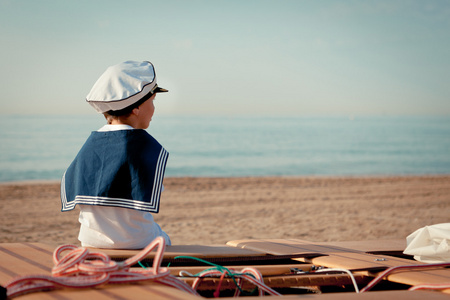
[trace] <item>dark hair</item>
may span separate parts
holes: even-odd
[[[121,116],[130,114],[133,110],[134,109],[138,107],[155,94],[151,92],[150,92],[138,101],[131,105],[123,109],[114,111],[112,110],[106,112],[106,114],[113,116]]]

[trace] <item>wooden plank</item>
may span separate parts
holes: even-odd
[[[125,290],[120,287],[112,287],[107,289],[111,291],[108,295],[101,292],[93,294],[91,290],[63,291],[54,291],[42,293],[36,293],[25,295],[20,297],[21,300],[39,300],[44,299],[59,300],[77,300],[94,299],[98,300],[111,299],[119,300],[123,299],[144,300],[152,299],[159,300],[173,299],[178,300],[186,299],[187,300],[197,300],[205,298],[193,296],[164,286],[151,287],[154,293],[150,294],[146,291],[135,287]],[[439,293],[428,291],[409,291],[404,290],[400,291],[381,291],[361,293],[354,293],[350,292],[340,293],[316,294],[298,295],[288,295],[281,297],[270,297],[270,299],[297,300],[304,298],[315,300],[377,300],[381,299],[386,300],[446,300],[450,299],[448,294]],[[245,297],[249,299],[253,299],[257,297]],[[234,298],[220,298],[223,299],[236,299]],[[120,290],[120,295],[115,289]]]
[[[366,253],[362,251],[343,247],[339,245],[334,245],[334,243],[312,243],[307,241],[291,239],[272,239],[270,240],[241,240],[228,242],[227,245],[239,247],[273,255],[285,255],[297,253],[317,253],[319,255],[307,257],[299,260],[301,261],[334,268],[345,268],[351,270],[356,270],[385,269],[393,265],[387,262],[395,261],[393,257],[386,261],[386,257]],[[398,258],[404,263],[408,262],[413,265],[416,262]],[[395,248],[389,247],[384,249],[393,249]],[[382,247],[377,248],[382,250]],[[363,248],[361,245],[359,248]]]
[[[327,262],[333,262],[336,264],[332,267],[339,267],[336,265],[342,262],[340,267],[347,266],[347,269],[353,270],[377,268],[385,268],[389,267],[382,262],[375,261],[372,255],[360,251],[332,245],[324,245],[298,240],[283,240],[277,239],[275,240],[244,240],[227,242],[227,245],[234,245],[234,246],[273,255],[283,255],[303,253],[302,254],[310,253],[312,256],[300,260],[303,261],[328,266]],[[313,253],[317,253],[317,255],[313,255]]]
[[[211,246],[189,245],[178,245],[174,246],[168,246],[164,253],[164,257],[162,263],[163,266],[204,266],[206,263],[196,260],[195,258],[201,259],[211,263],[227,266],[230,265],[248,265],[275,264],[288,263],[294,257],[299,257],[302,255],[288,255],[284,256],[268,255],[264,253],[249,250],[226,246]],[[105,253],[114,260],[119,261],[129,258],[137,254],[140,250],[123,250],[101,249],[96,249],[92,248],[91,250]],[[151,266],[154,257],[156,252],[153,251],[140,261],[146,266]]]
[[[193,299],[197,300],[201,299],[201,297],[190,294],[171,287],[156,283],[148,282],[150,283],[142,283],[130,285],[109,285],[105,287],[101,288],[101,291],[108,294],[111,299],[131,299],[135,300],[162,299],[177,299],[181,300],[185,299],[188,300]]]
[[[357,266],[363,266],[366,259],[367,261],[367,266],[375,264],[372,260],[376,260],[386,266],[391,267],[415,265],[424,265],[424,263],[416,261],[391,256],[379,255],[361,256],[354,253],[347,253],[349,254],[333,255],[323,257],[319,257],[310,259],[311,263],[324,266],[331,268],[340,268],[351,269]],[[450,282],[450,269],[446,268],[432,268],[434,269],[404,270],[399,272],[395,272],[388,276],[387,280],[394,282],[410,285],[412,286],[424,284],[442,284]],[[376,276],[383,270],[375,271],[376,268],[367,268],[369,275]]]
[[[360,293],[337,293],[321,294],[295,295],[285,296],[281,299],[286,300],[290,300],[306,298],[309,300],[377,300],[381,299],[386,300],[450,300],[449,295],[428,291],[408,291],[404,290],[402,291],[383,291]]]
[[[166,246],[164,254],[164,259],[172,259],[177,256],[192,256],[203,259],[212,258],[233,257],[248,256],[246,257],[257,256],[261,256],[260,252],[253,251],[245,249],[241,249],[233,247],[221,246],[186,245],[174,245],[172,246]],[[106,254],[115,260],[124,259],[134,256],[142,250],[131,250],[105,249],[89,248],[94,251],[98,251]],[[149,259],[153,259],[156,252],[152,251],[146,258]]]
[[[226,243],[229,247],[230,246],[253,251],[273,255],[292,255],[297,254],[307,256],[314,256],[327,255],[322,246],[309,243],[310,244],[298,242],[294,240],[282,239],[255,239],[253,240],[240,240],[230,241]]]
[[[39,292],[30,293],[30,294],[21,295],[18,299],[23,300],[38,300],[43,299],[60,300],[83,299],[107,300],[116,299],[114,300],[120,300],[125,298],[114,297],[109,293],[105,292],[105,290],[92,288],[94,289],[65,289],[49,291]]]
[[[10,280],[15,277],[31,274],[50,274],[51,270],[53,266],[52,255],[46,248],[42,248],[35,244],[31,245],[27,243],[2,243],[0,246],[0,284],[5,285]]]
[[[227,242],[227,246],[237,247],[245,249],[267,253],[274,255],[301,253],[309,253],[307,251],[332,253],[339,252],[365,252],[363,253],[402,252],[406,246],[406,240],[402,239],[368,241],[355,241],[333,242],[312,242],[299,239],[269,239],[267,240],[236,240]],[[269,243],[273,245],[260,245],[265,243]]]
[[[84,300],[88,299],[103,300],[125,300],[129,299],[138,300],[146,300],[150,299],[167,300],[171,299],[180,300],[197,300],[202,299],[202,297],[189,294],[170,287],[158,284],[146,284],[144,285],[138,284],[132,285],[109,285],[98,288],[84,289],[65,289],[34,293],[20,296],[21,300],[55,299],[68,300]]]
[[[314,264],[324,266],[331,268],[344,268],[352,270],[361,270],[378,271],[386,269],[390,267],[400,266],[405,265],[421,265],[425,263],[391,256],[366,254],[353,253],[348,253],[332,254],[328,256],[312,258],[308,260]]]
[[[426,284],[450,284],[450,269],[433,269],[435,270],[421,271],[411,271],[395,273],[392,274],[387,277],[387,280],[394,282],[402,283],[407,284],[412,286]],[[447,291],[450,292],[450,290]]]
[[[330,242],[314,242],[315,244],[327,246],[338,247],[359,251],[367,253],[374,253],[378,254],[387,253],[402,253],[406,247],[406,239],[388,239],[386,240],[379,240],[357,241],[352,241]],[[308,242],[303,240],[296,240],[297,241]]]
[[[264,253],[276,255],[286,255],[290,253],[308,252],[318,252],[324,254],[320,256],[300,260],[329,268],[342,268],[350,270],[366,270],[371,271],[371,275],[376,276],[379,272],[391,267],[407,265],[421,265],[424,263],[416,261],[392,256],[368,254],[361,251],[342,247],[346,243],[312,243],[301,240],[246,240],[232,241],[226,244]],[[434,283],[438,284],[447,282],[450,282],[450,269],[442,269],[438,270],[434,270],[394,273],[387,278],[391,281],[409,285],[428,284]],[[399,242],[395,242],[397,246],[381,246],[377,248],[378,250],[387,249],[390,251],[399,246]],[[361,243],[357,248],[362,249],[370,249]],[[351,245],[352,243],[346,244]]]

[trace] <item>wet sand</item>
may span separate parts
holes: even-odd
[[[369,177],[255,177],[233,178],[166,178],[164,182],[165,190],[162,195],[160,213],[155,215],[155,219],[171,237],[173,244],[224,244],[230,240],[258,238],[295,238],[313,241],[349,241],[387,239],[402,239],[417,229],[427,225],[450,222],[450,175],[440,176]],[[77,237],[79,228],[77,208],[69,212],[60,212],[59,182],[42,182],[0,183],[0,207],[2,214],[0,221],[0,242],[42,242],[54,244],[79,244]]]

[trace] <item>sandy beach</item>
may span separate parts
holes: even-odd
[[[404,238],[417,229],[427,225],[450,222],[450,175],[437,176],[373,177],[256,177],[234,178],[166,178],[164,182],[165,190],[162,196],[160,212],[154,218],[171,237],[173,244],[187,244],[222,245],[231,240],[257,238],[295,238],[313,241],[347,241]],[[42,242],[54,244],[78,243],[77,236],[79,228],[78,209],[64,213],[60,212],[59,182],[20,182],[0,184],[0,207],[2,214],[0,221],[0,242]]]

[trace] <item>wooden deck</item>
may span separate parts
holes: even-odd
[[[294,239],[284,240],[248,240],[230,241],[224,246],[179,245],[167,246],[164,256],[163,265],[170,264],[169,271],[174,275],[178,275],[181,270],[194,274],[210,267],[197,261],[186,259],[174,259],[178,256],[191,256],[226,266],[228,268],[239,270],[246,266],[257,268],[263,276],[265,284],[275,289],[279,289],[284,295],[283,299],[298,299],[304,297],[310,299],[450,299],[450,289],[438,291],[423,290],[419,291],[407,291],[408,286],[433,283],[450,283],[450,268],[443,268],[419,271],[395,273],[388,276],[381,289],[358,294],[352,291],[352,283],[350,277],[344,273],[314,273],[318,267],[329,268],[344,268],[352,272],[359,286],[363,287],[381,272],[392,266],[423,264],[401,255],[406,242],[398,240],[360,242],[316,243]],[[201,296],[194,296],[174,288],[151,282],[144,282],[136,284],[109,284],[94,288],[82,289],[62,289],[43,292],[37,292],[19,296],[18,299],[185,299],[201,299]],[[0,243],[0,284],[3,286],[13,278],[34,274],[50,275],[53,265],[52,256],[55,246],[38,243]],[[114,260],[120,261],[132,256],[140,251],[134,250],[96,250],[108,254]],[[216,290],[219,278],[207,278],[199,287],[200,291]],[[222,290],[234,289],[234,282],[226,277],[222,282]],[[306,294],[299,295],[289,294],[299,288],[309,290]],[[195,280],[190,277],[178,277],[190,285]],[[154,257],[153,251],[143,262],[150,264]],[[251,290],[252,286],[248,284],[242,287]],[[313,291],[322,291],[322,294],[314,294]],[[387,282],[393,284],[385,286]]]
[[[327,243],[312,243],[307,241],[291,239],[293,240],[251,240],[231,241],[226,244],[244,249],[251,250],[273,255],[282,255],[288,253],[307,253],[316,252],[324,254],[316,257],[299,259],[302,261],[330,268],[342,268],[372,276],[376,276],[379,273],[391,267],[410,265],[425,265],[425,264],[414,260],[393,256],[394,255],[402,255],[402,252],[406,245],[403,241],[393,240],[367,242]],[[446,268],[440,268],[438,269],[405,272],[390,274],[387,280],[398,283],[413,286],[423,284],[441,284],[450,283],[450,269]],[[450,289],[442,291],[450,294]]]

